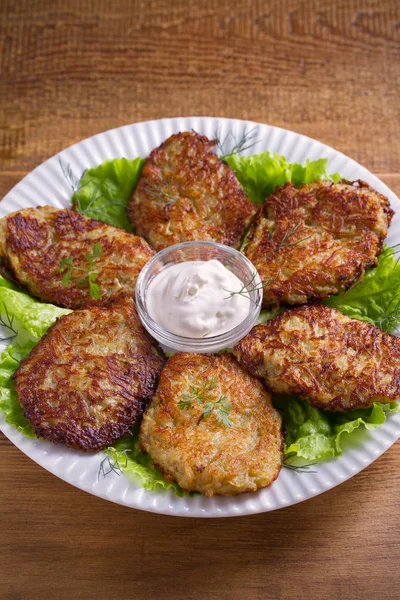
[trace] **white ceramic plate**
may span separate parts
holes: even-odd
[[[360,444],[356,447],[347,447],[340,458],[318,465],[315,473],[300,474],[284,468],[274,485],[255,493],[226,498],[220,497],[207,498],[201,496],[178,498],[171,492],[148,492],[141,487],[139,481],[112,473],[105,478],[98,476],[100,462],[105,456],[101,454],[88,455],[40,440],[30,440],[4,422],[4,417],[0,412],[0,429],[16,446],[37,463],[60,478],[81,489],[105,499],[133,508],[170,515],[201,517],[222,517],[244,515],[273,510],[300,502],[326,491],[348,479],[370,464],[394,443],[400,436],[400,412],[389,417],[385,424],[371,433],[365,431],[359,436]],[[212,138],[218,130],[222,140],[229,131],[239,139],[244,131],[256,133],[259,141],[248,153],[256,153],[267,150],[284,155],[291,162],[304,162],[307,158],[313,160],[323,157],[329,158],[329,172],[339,172],[342,176],[351,180],[361,178],[389,197],[396,214],[391,226],[387,244],[392,245],[400,240],[400,201],[380,180],[354,161],[337,151],[319,142],[293,132],[270,126],[237,120],[201,117],[191,117],[157,120],[125,126],[99,134],[67,148],[38,167],[11,190],[0,204],[0,217],[18,209],[46,204],[61,208],[69,206],[71,190],[61,171],[59,159],[69,164],[78,176],[87,168],[96,166],[107,158],[148,156],[149,152],[173,133],[193,129]]]

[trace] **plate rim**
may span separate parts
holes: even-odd
[[[156,119],[151,119],[144,121],[138,121],[115,127],[110,128],[82,139],[69,145],[47,158],[22,177],[3,197],[0,201],[0,205],[6,200],[8,195],[15,191],[19,185],[26,182],[25,180],[49,162],[63,153],[74,149],[84,142],[88,142],[94,140],[99,137],[129,128],[136,125],[153,125],[171,121],[193,119],[199,121],[206,122],[212,120],[216,120],[224,122],[237,122],[245,124],[250,124],[254,126],[265,126],[284,133],[289,133],[294,135],[299,138],[312,142],[316,142],[322,145],[329,150],[351,162],[354,166],[367,171],[369,176],[379,182],[380,186],[386,188],[389,194],[398,197],[386,184],[367,168],[348,155],[330,145],[323,142],[317,139],[296,131],[267,123],[244,119],[240,119],[232,117],[226,117],[195,115],[167,117]]]

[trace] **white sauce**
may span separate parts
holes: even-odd
[[[246,318],[250,309],[250,301],[248,295],[235,294],[230,298],[230,291],[239,292],[244,285],[239,278],[230,271],[218,260],[213,259],[208,261],[189,261],[172,265],[165,268],[158,273],[151,282],[146,293],[146,306],[150,317],[166,330],[172,333],[189,338],[201,338],[215,336],[226,332],[238,325]]]

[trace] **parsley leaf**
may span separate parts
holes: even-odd
[[[178,407],[182,410],[190,410],[194,403],[201,407],[203,411],[199,420],[209,418],[213,413],[220,425],[228,428],[232,426],[232,422],[229,418],[229,414],[232,409],[232,404],[228,401],[226,396],[221,396],[217,399],[213,398],[215,388],[217,387],[217,382],[216,378],[211,378],[198,387],[194,386],[189,386],[189,393],[185,393],[181,395],[181,399],[178,403]]]
[[[100,287],[96,282],[98,273],[95,269],[95,261],[102,256],[103,252],[102,245],[98,242],[93,245],[92,253],[88,252],[85,256],[88,263],[88,267],[76,267],[74,264],[73,257],[64,258],[60,261],[60,265],[56,273],[61,273],[65,271],[62,280],[63,287],[66,287],[71,278],[73,271],[83,271],[86,275],[76,283],[82,288],[88,285],[90,292],[90,297],[94,299],[101,299],[101,292]]]

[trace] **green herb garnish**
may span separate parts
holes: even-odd
[[[295,458],[297,453],[293,452],[288,454],[287,454],[283,463],[283,467],[301,474],[304,473],[308,474],[311,473],[317,473],[317,471],[315,470],[311,470],[310,467],[314,466],[317,464],[316,462],[299,465],[295,465],[287,461],[291,459],[291,458]]]
[[[103,252],[101,244],[98,242],[93,245],[92,254],[86,253],[85,257],[88,262],[88,267],[76,267],[74,264],[73,257],[63,258],[60,262],[60,266],[56,273],[61,273],[65,271],[62,280],[63,287],[66,287],[71,278],[73,270],[84,272],[87,275],[78,281],[78,286],[83,287],[89,284],[90,293],[90,297],[94,299],[100,299],[101,297],[100,287],[96,282],[98,273],[95,269],[95,261],[101,256]]]
[[[232,422],[229,418],[229,414],[232,409],[232,404],[228,401],[226,396],[220,396],[218,400],[213,398],[213,391],[217,386],[217,382],[216,378],[211,378],[210,380],[206,380],[200,387],[192,386],[189,387],[189,393],[182,394],[182,399],[178,403],[178,407],[182,410],[187,410],[191,409],[194,403],[198,404],[204,410],[200,417],[199,422],[204,418],[208,418],[213,414],[214,414],[219,424],[228,428],[232,426]]]
[[[215,130],[214,137],[217,147],[221,154],[221,158],[224,159],[236,154],[240,154],[240,153],[250,149],[259,143],[258,139],[258,128],[257,126],[247,131],[246,126],[240,138],[239,138],[229,130],[222,140],[220,127]]]
[[[381,330],[386,332],[390,332],[397,327],[400,320],[400,294],[395,294],[389,301],[385,306],[385,300],[381,294],[380,305],[383,312],[383,316],[377,323]]]
[[[227,296],[223,299],[228,299],[236,295],[240,295],[248,299],[253,302],[254,302],[250,296],[251,292],[262,290],[264,288],[269,286],[273,280],[271,277],[264,285],[262,282],[256,283],[255,280],[258,272],[254,271],[251,278],[248,283],[242,284],[241,290],[235,291],[228,290],[224,288],[224,291],[228,292],[230,296]]]
[[[88,216],[91,218],[97,218],[96,215],[102,216],[105,208],[109,209],[115,207],[122,207],[125,212],[126,206],[123,202],[111,202],[106,198],[104,194],[111,195],[107,181],[104,179],[101,180],[95,185],[89,198],[85,198],[87,205],[83,209],[80,198],[80,194],[76,193],[73,198],[76,206],[76,211],[81,214]],[[84,187],[92,183],[92,180],[88,179],[85,183],[80,185],[79,192],[81,192]],[[97,202],[102,199],[102,202]]]
[[[73,192],[74,193],[77,191],[80,185],[80,179],[76,176],[71,167],[69,163],[64,163],[59,157],[59,163],[64,176],[66,180],[69,184],[70,185]]]
[[[98,474],[98,481],[101,475],[105,477],[112,472],[117,474],[119,477],[123,472],[123,470],[127,468],[128,460],[127,453],[131,452],[130,448],[120,451],[115,450],[115,451],[108,455],[101,461]]]
[[[148,182],[142,187],[145,191],[152,199],[162,203],[165,208],[177,201],[176,193],[174,194],[169,183],[165,178],[163,174],[161,174],[161,181],[158,183]]]
[[[0,313],[0,325],[7,329],[11,332],[11,335],[4,337],[0,337],[0,341],[10,341],[16,338],[18,334],[17,330],[15,329],[13,324],[14,322],[14,315],[10,315],[6,305],[3,301],[3,306],[5,314],[4,318]]]
[[[293,243],[289,242],[296,233],[301,225],[301,221],[300,221],[286,231],[281,241],[277,246],[276,251],[277,251],[284,247],[293,247],[297,246],[302,242],[312,237],[313,236],[309,235]]]
[[[82,177],[78,178],[73,171],[69,163],[65,163],[59,158],[59,163],[65,178],[71,187],[73,194],[73,205],[76,206],[76,211],[91,218],[97,214],[103,215],[105,208],[111,208],[117,206],[122,207],[125,211],[126,205],[121,202],[111,202],[111,204],[104,194],[111,195],[113,191],[110,191],[105,177],[95,184],[90,177],[84,183],[82,180],[85,174],[84,172]],[[94,186],[89,197],[85,199],[85,204],[84,208],[81,201],[82,190],[87,186],[91,186],[92,182]],[[97,202],[102,199],[102,203]]]

